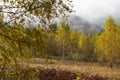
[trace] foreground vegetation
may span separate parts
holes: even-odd
[[[119,80],[120,78],[120,69],[117,67],[115,66],[112,70],[109,66],[103,65],[105,66],[96,63],[92,63],[78,62],[58,60],[50,59],[45,59],[36,58],[26,61],[26,60],[16,65],[12,65],[8,67],[1,68],[0,75],[0,79],[3,80]]]
[[[1,80],[94,80],[92,79],[97,80],[107,80],[110,78],[106,77],[102,77],[97,75],[93,76],[91,74],[91,76],[84,74],[78,75],[75,73],[68,71],[61,70],[49,69],[34,69],[30,68],[32,69],[26,69],[28,68],[25,69],[21,68],[23,69],[19,72],[18,70],[17,73],[11,72],[13,71],[4,73],[4,77],[2,73],[1,72],[2,76],[0,76],[1,78]]]
[[[75,73],[78,75],[85,74],[83,75],[90,76],[99,76],[105,78],[103,77],[108,78],[111,80],[118,80],[120,79],[119,74],[120,76],[120,68],[119,68],[120,66],[115,66],[115,64],[112,70],[111,67],[106,64],[103,64],[105,65],[99,63],[83,62],[67,61],[60,60],[50,59],[44,59],[34,58],[36,59],[31,59],[30,62],[31,63],[30,66],[34,68],[39,67],[46,69],[46,68],[49,69],[61,70],[74,72]],[[96,78],[95,80],[97,80]]]

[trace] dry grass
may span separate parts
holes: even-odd
[[[96,75],[97,74],[104,77],[105,76],[106,76],[113,79],[120,79],[120,69],[114,67],[112,70],[110,67],[106,66],[101,66],[95,63],[88,63],[80,62],[82,63],[78,62],[64,61],[60,60],[62,61],[54,60],[40,59],[36,58],[38,59],[32,59],[30,60],[30,64],[29,65],[33,67],[39,67],[43,68],[56,69],[69,70],[78,74],[85,73],[92,75]]]

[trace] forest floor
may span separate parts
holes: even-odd
[[[43,59],[36,58],[29,60],[29,66],[34,67],[32,68],[36,68],[39,67],[37,68],[51,69],[60,70],[69,71],[79,74],[84,73],[90,75],[98,75],[104,77],[109,77],[110,79],[119,80],[120,80],[120,67],[116,67],[116,66],[111,69],[109,66],[101,65],[97,63],[80,62],[69,61],[61,60],[47,59]]]

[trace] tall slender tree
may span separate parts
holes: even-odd
[[[113,18],[110,17],[106,22],[105,25],[105,31],[103,32],[102,33],[99,37],[98,35],[98,38],[96,46],[96,50],[98,54],[99,55],[104,59],[105,59],[111,63],[116,62],[116,61],[118,58],[120,54],[120,50],[119,52],[120,47],[118,45],[120,44],[116,43],[119,41],[117,40],[119,36],[117,36],[117,35],[119,31],[118,27]]]

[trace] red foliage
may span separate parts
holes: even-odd
[[[81,78],[85,80],[109,80],[109,78],[107,77],[102,77],[96,74],[96,75],[83,74],[81,74]]]
[[[69,71],[58,70],[52,69],[47,69],[45,70],[40,70],[40,77],[39,75],[40,80],[75,80],[77,76],[78,75]]]
[[[45,70],[40,70],[40,72],[39,79],[42,80],[76,80],[76,79],[78,75],[75,73],[73,73],[69,71],[62,70],[48,69],[43,69]],[[85,74],[81,74],[80,77],[82,80],[109,80],[109,78],[107,77],[102,77],[98,75],[94,75],[93,77],[93,75]]]

